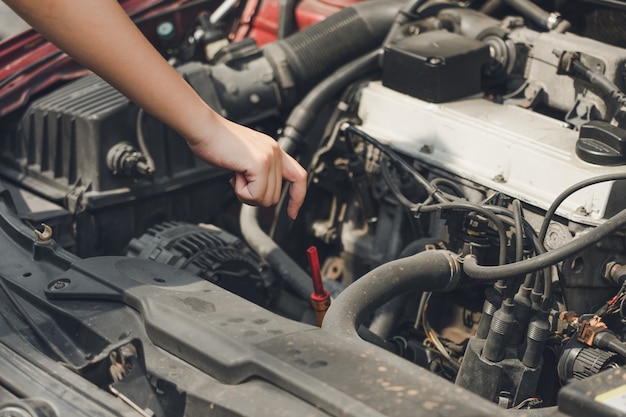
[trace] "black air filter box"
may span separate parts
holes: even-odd
[[[485,43],[456,34],[441,30],[404,38],[385,49],[383,65],[383,85],[399,92],[427,101],[436,103],[450,101],[481,92],[481,75],[482,67],[490,61],[489,48]]]
[[[18,125],[16,134],[4,136],[0,143],[0,175],[66,212],[59,219],[54,211],[37,215],[40,221],[54,221],[53,225],[64,226],[68,215],[73,223],[68,237],[59,235],[60,228],[55,228],[55,241],[75,241],[74,251],[80,256],[117,255],[132,238],[143,233],[151,226],[166,220],[185,219],[191,222],[210,222],[234,196],[226,179],[232,174],[203,162],[194,155],[181,137],[157,120],[147,115],[139,117],[139,110],[111,86],[98,77],[91,75],[69,83],[33,101]],[[139,177],[116,175],[108,165],[108,155],[119,143],[127,143],[137,149],[141,148],[137,130],[143,130],[146,147],[154,160],[155,171],[151,176]],[[201,84],[203,66],[198,64],[182,74],[188,81]],[[199,93],[211,104],[211,92],[208,87]],[[0,127],[0,139],[6,133]]]

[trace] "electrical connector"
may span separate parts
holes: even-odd
[[[594,346],[594,342],[597,335],[600,333],[608,331],[606,324],[602,320],[602,318],[598,316],[594,316],[591,320],[583,320],[578,328],[577,333],[577,338],[580,342],[585,344],[589,346]]]

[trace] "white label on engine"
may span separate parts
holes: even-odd
[[[595,400],[606,405],[618,410],[622,412],[626,412],[626,384],[599,395],[595,397]]]

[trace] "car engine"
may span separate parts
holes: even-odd
[[[283,416],[617,416],[626,414],[626,93],[626,3],[619,1],[356,1],[321,0],[240,2],[234,1],[121,1],[145,35],[201,97],[223,116],[270,134],[308,170],[308,195],[296,221],[286,217],[286,197],[274,208],[240,206],[229,186],[230,173],[200,162],[177,133],[133,104],[98,76],[90,74],[31,31],[0,43],[0,245],[4,254],[0,264],[0,415]]]

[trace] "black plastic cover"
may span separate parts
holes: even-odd
[[[424,33],[418,36],[407,37],[386,48],[384,56],[382,81],[384,86],[420,99],[436,103],[449,101],[472,95],[481,92],[481,76],[483,66],[490,61],[489,47],[485,43],[442,30]]]
[[[159,121],[147,115],[140,116],[138,108],[106,82],[95,76],[87,76],[64,86],[34,101],[25,113],[18,127],[18,133],[0,142],[0,175],[67,211],[73,222],[69,237],[58,234],[64,229],[56,229],[55,240],[63,242],[76,239],[75,252],[81,256],[119,254],[132,238],[141,234],[154,224],[167,220],[185,219],[191,222],[211,222],[228,199],[233,197],[227,179],[231,174],[207,164],[195,156],[181,137]],[[139,178],[115,174],[107,165],[107,153],[121,143],[128,143],[137,149],[141,148],[137,132],[140,128],[145,138],[145,146],[151,154],[155,169],[152,175]],[[212,99],[211,90],[207,88],[198,92],[206,101]],[[195,79],[193,74],[182,74],[189,80]],[[44,222],[54,217],[40,218]]]

